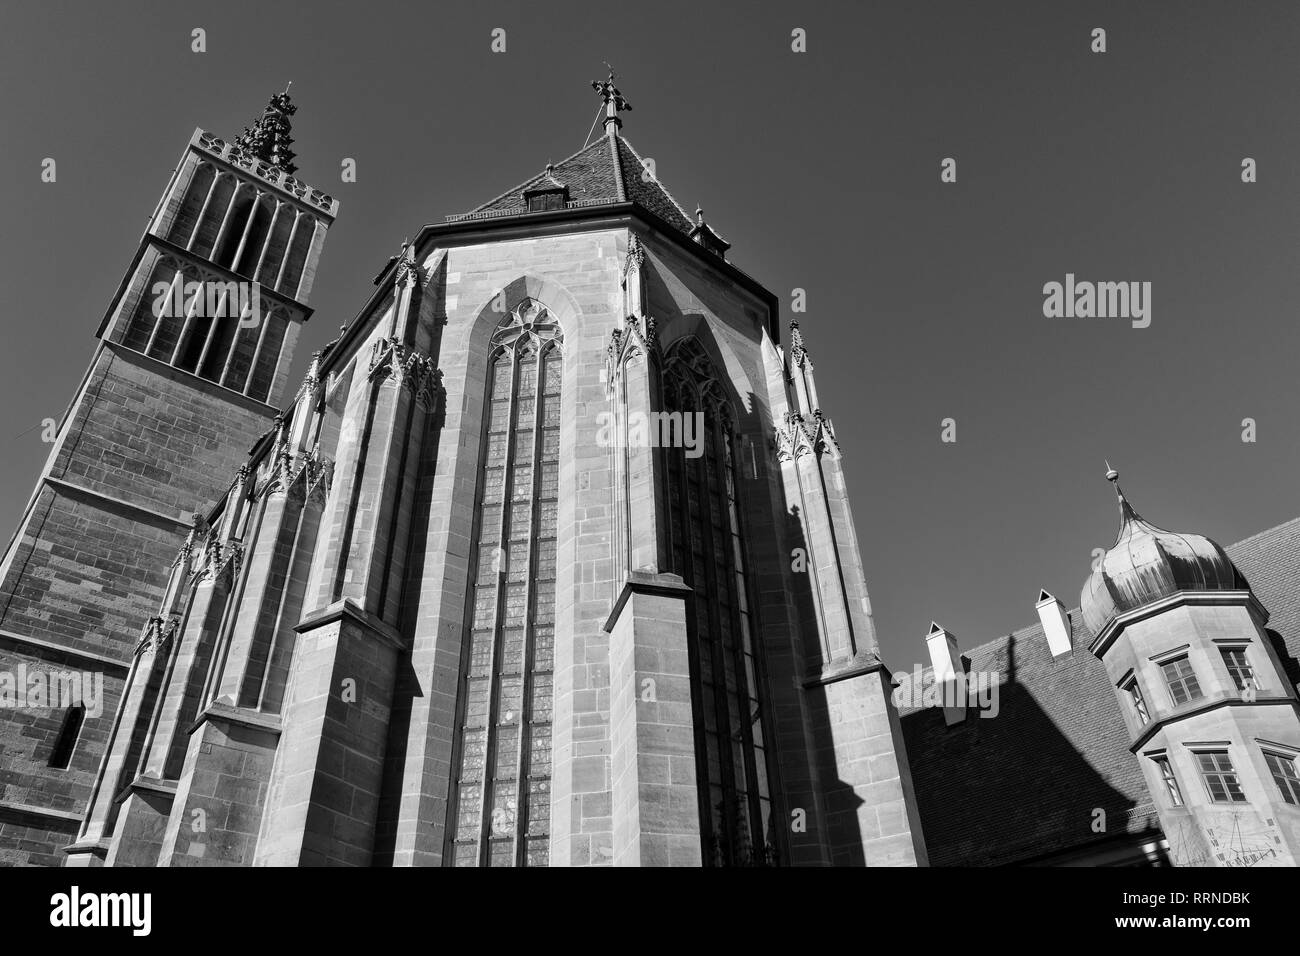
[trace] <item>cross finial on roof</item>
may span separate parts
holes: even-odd
[[[631,104],[623,96],[615,84],[615,74],[612,67],[609,67],[608,79],[603,81],[592,81],[592,88],[601,95],[606,108],[606,115],[604,126],[607,135],[614,137],[618,135],[617,131],[622,124],[618,116],[619,112],[632,110]]]

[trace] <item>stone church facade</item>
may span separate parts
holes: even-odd
[[[232,144],[196,130],[101,324],[94,356],[0,569],[0,671],[96,671],[106,680],[101,714],[76,705],[0,711],[0,863],[49,865],[918,866],[933,863],[1136,862],[1166,854],[1176,825],[1194,837],[1173,862],[1214,862],[1220,791],[1232,802],[1247,783],[1270,861],[1294,865],[1299,829],[1285,774],[1300,753],[1295,684],[1300,523],[1282,527],[1259,596],[1222,548],[1177,539],[1124,511],[1120,542],[1077,613],[1044,600],[1003,720],[895,705],[895,681],[881,662],[835,433],[819,402],[810,354],[795,323],[783,345],[776,297],[728,260],[729,242],[674,200],[621,133],[624,99],[610,79],[594,85],[607,106],[603,137],[473,211],[425,228],[386,264],[362,308],[291,389],[287,375],[319,257],[339,203],[295,177],[286,93]],[[1122,825],[1100,833],[1043,800],[1041,822],[987,842],[1026,788],[1025,725],[1064,737],[1091,713],[1106,732],[1076,746],[1036,746],[1057,766],[1084,767],[1063,785],[1082,800],[1109,799]],[[929,679],[950,682],[1007,649],[964,655],[936,624]],[[1083,717],[1056,715],[1042,688],[1064,687],[1075,673]],[[183,293],[189,283],[226,290],[224,317],[207,314]],[[1156,703],[1170,661],[1184,692],[1202,671],[1198,696]],[[1123,711],[1135,679],[1149,692],[1145,721]],[[1169,764],[1184,778],[1182,804],[1162,804]],[[229,308],[242,283],[258,283],[261,306]],[[1221,790],[1193,791],[1193,774],[1210,773]]]
[[[624,101],[611,81],[598,86],[608,106],[604,137],[471,213],[425,229],[385,267],[369,300],[291,392],[283,381],[323,240],[338,204],[290,176],[285,95],[233,145],[196,132],[100,331],[100,346],[5,564],[7,654],[43,667],[92,662],[112,676],[104,716],[84,723],[66,769],[42,765],[69,718],[54,712],[8,724],[7,818],[26,823],[11,856],[75,865],[353,864],[398,865],[658,865],[916,864],[925,862],[897,719],[876,645],[833,429],[818,407],[811,363],[797,335],[782,349],[775,297],[727,260],[728,243],[651,178],[619,128]],[[150,289],[192,279],[262,281],[263,324],[153,315]],[[793,550],[807,554],[807,571],[791,570]]]

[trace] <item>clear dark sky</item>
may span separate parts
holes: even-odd
[[[610,60],[631,103],[624,131],[683,205],[699,203],[732,246],[731,258],[789,303],[792,288],[808,290],[803,324],[823,403],[840,436],[884,657],[897,669],[924,658],[923,635],[933,617],[971,646],[1032,622],[1039,587],[1075,605],[1094,547],[1111,545],[1118,521],[1102,460],[1116,464],[1135,507],[1155,523],[1231,543],[1300,513],[1297,399],[1300,154],[1300,5],[1289,3],[890,2],[886,3],[67,3],[6,0],[0,12],[0,276],[6,337],[0,360],[0,508],[7,541],[47,452],[38,423],[62,415],[92,351],[92,336],[177,158],[195,125],[229,139],[260,114],[268,96],[292,79],[300,177],[341,198],[341,215],[327,242],[298,366],[361,307],[376,271],[420,225],[472,207],[580,148],[600,104],[589,84]],[[1070,272],[1085,280],[1152,282],[1152,326],[1137,330],[1121,319],[1044,319],[1042,286]],[[342,157],[357,159],[358,183],[339,183]],[[958,183],[940,184],[942,158],[957,159]],[[1092,28],[1106,28],[1108,53],[1089,52]],[[40,183],[42,158],[57,159],[58,183]],[[1259,182],[1241,183],[1242,157],[1257,159]],[[206,29],[208,53],[190,52],[192,28]],[[790,52],[793,28],[807,29],[807,54]],[[957,419],[957,443],[940,443],[943,418]],[[1258,422],[1258,442],[1240,441],[1244,417]],[[491,53],[491,30],[506,30],[507,52]]]

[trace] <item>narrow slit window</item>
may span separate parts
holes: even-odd
[[[1167,756],[1155,757],[1155,764],[1159,770],[1164,787],[1172,805],[1176,807],[1183,807],[1183,800],[1179,786]]]
[[[1124,688],[1128,693],[1133,710],[1141,725],[1149,723],[1150,718],[1143,695],[1135,677]]]
[[[76,704],[67,708],[61,728],[48,759],[48,766],[55,769],[66,769],[69,765],[85,719],[85,705]]]

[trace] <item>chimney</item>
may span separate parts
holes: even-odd
[[[933,671],[933,679],[936,686],[943,691],[945,701],[950,701],[957,705],[943,707],[946,725],[950,727],[963,722],[967,716],[966,697],[965,666],[954,635],[933,621],[926,639]]]
[[[926,639],[935,680],[937,682],[964,675],[965,671],[955,635],[933,621]]]
[[[1071,649],[1071,625],[1069,617],[1062,603],[1046,590],[1040,590],[1039,600],[1035,606],[1052,655],[1054,657],[1069,653]]]

